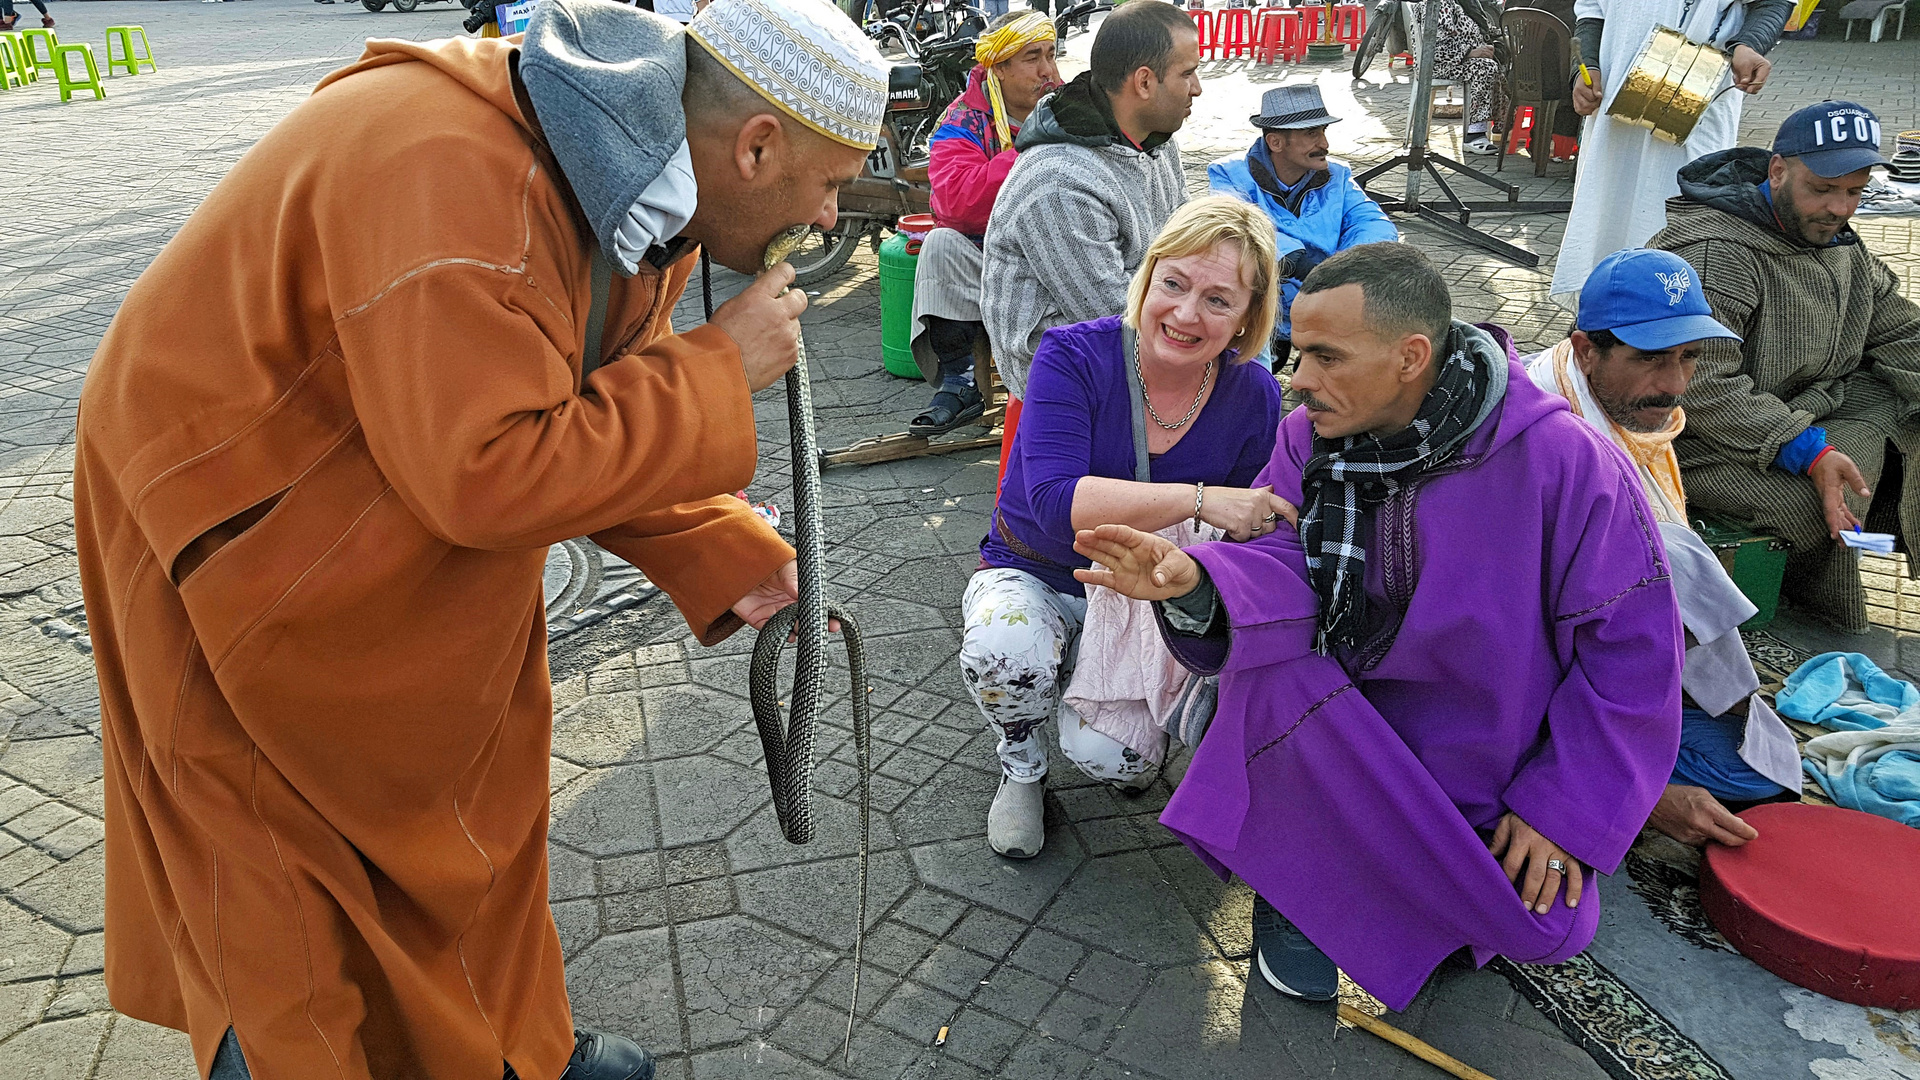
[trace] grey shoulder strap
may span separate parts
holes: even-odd
[[[1143,483],[1151,483],[1150,457],[1148,452],[1144,390],[1140,377],[1137,359],[1137,345],[1135,331],[1123,325],[1122,330],[1125,372],[1130,391],[1132,436],[1136,460],[1135,481]]]
[[[611,263],[596,242],[591,252],[591,305],[585,331],[585,350],[582,358],[581,373],[582,384],[601,364],[603,339],[608,306],[612,271]]]

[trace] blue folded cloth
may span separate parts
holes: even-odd
[[[1829,772],[1811,759],[1802,763],[1836,805],[1876,814],[1920,829],[1920,749],[1885,750],[1875,758],[1870,750],[1840,763],[1837,771]]]
[[[1831,652],[1814,656],[1789,676],[1776,700],[1776,710],[1784,716],[1838,730],[1873,730],[1902,719],[1920,719],[1920,693],[1912,684],[1886,675],[1871,659],[1859,653]]]
[[[1792,674],[1777,699],[1777,712],[1832,729],[1802,746],[1803,766],[1836,804],[1920,827],[1920,693],[1912,684],[1890,677],[1864,655],[1835,652],[1814,657]]]

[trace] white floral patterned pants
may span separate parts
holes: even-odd
[[[1029,573],[1011,568],[987,568],[974,573],[963,595],[964,633],[960,661],[969,690],[999,740],[997,750],[1005,776],[1022,783],[1038,782],[1048,772],[1048,753],[1041,729],[1048,719],[1058,714],[1061,749],[1089,777],[1123,787],[1143,787],[1155,777],[1158,767],[1137,752],[1086,725],[1061,698],[1073,672],[1086,606],[1086,599],[1058,592]]]

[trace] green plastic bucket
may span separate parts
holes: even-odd
[[[879,270],[882,316],[882,349],[884,369],[895,376],[916,379],[923,377],[911,351],[912,321],[917,263],[917,244],[913,253],[909,253],[909,237],[903,233],[897,233],[880,245]]]
[[[1740,627],[1744,630],[1759,630],[1771,622],[1777,611],[1789,546],[1785,541],[1772,536],[1755,533],[1732,522],[1704,517],[1695,517],[1694,529],[1724,567],[1735,584],[1757,609],[1757,613]]]

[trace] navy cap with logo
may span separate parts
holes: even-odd
[[[1693,267],[1678,255],[1662,250],[1635,248],[1612,253],[1595,267],[1581,290],[1576,326],[1583,331],[1608,330],[1631,347],[1657,352],[1693,341],[1714,338],[1741,340],[1738,335],[1713,318]]]
[[[1773,145],[1773,152],[1784,157],[1797,158],[1816,174],[1824,178],[1838,177],[1887,162],[1880,152],[1882,132],[1880,122],[1872,111],[1857,103],[1830,100],[1795,111],[1780,127]]]

